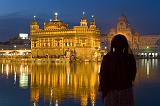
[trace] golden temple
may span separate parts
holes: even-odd
[[[32,57],[37,58],[37,57],[42,58],[58,58],[62,57],[69,58],[72,60],[87,60],[91,61],[96,59],[98,58],[100,43],[100,31],[97,27],[96,25],[96,21],[94,17],[92,17],[92,20],[89,25],[85,16],[85,13],[83,13],[83,16],[80,21],[80,25],[78,26],[73,26],[73,28],[69,28],[68,25],[69,24],[66,24],[58,18],[58,12],[57,14],[56,12],[54,17],[49,23],[45,22],[44,23],[44,27],[42,30],[39,26],[39,24],[37,21],[35,17],[34,16],[34,21],[32,22],[30,26],[31,46]]]

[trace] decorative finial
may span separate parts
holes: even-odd
[[[94,18],[94,15],[91,15],[92,18]]]
[[[86,14],[83,10],[83,16]]]
[[[36,16],[34,16],[34,20],[36,20]]]
[[[58,16],[58,13],[56,12],[53,14],[56,16]]]
[[[58,12],[56,12],[54,13],[55,17],[54,20],[58,20]]]

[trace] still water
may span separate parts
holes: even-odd
[[[0,63],[0,106],[96,106],[101,106],[102,102],[100,94],[98,91],[99,79],[98,75],[100,67],[100,63],[88,63],[66,64],[44,64],[46,63],[40,64],[31,63],[25,64],[27,63]],[[149,60],[143,59],[139,59],[141,60],[137,60],[137,68],[138,70],[136,78],[134,90],[135,102],[136,106],[160,106],[160,60],[155,59]]]

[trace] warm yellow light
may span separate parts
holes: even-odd
[[[8,50],[6,53],[7,54],[9,54]]]

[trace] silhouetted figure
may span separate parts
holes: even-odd
[[[100,74],[100,89],[102,93],[102,96],[104,101],[104,105],[107,106],[134,106],[134,99],[132,89],[133,83],[135,79],[136,73],[136,62],[133,54],[128,44],[127,40],[125,36],[119,34],[114,37],[111,42],[111,48],[110,52],[103,57],[103,60],[101,65]]]

